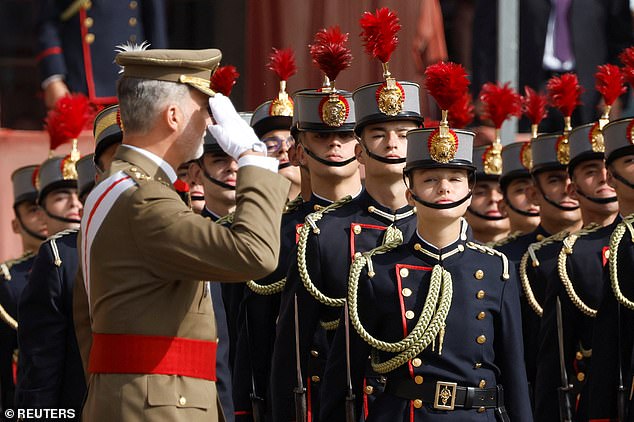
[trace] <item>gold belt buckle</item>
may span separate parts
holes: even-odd
[[[444,382],[438,381],[436,384],[436,389],[434,401],[434,408],[438,410],[454,410],[457,388],[457,383],[449,382]]]

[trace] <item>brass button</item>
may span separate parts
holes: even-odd
[[[486,316],[486,313],[484,312],[479,312],[477,316],[478,321],[479,320],[483,320]]]
[[[91,44],[93,43],[95,39],[95,35],[92,33],[87,33],[85,36],[85,41],[87,44]]]
[[[485,407],[482,406],[478,408],[477,412],[480,413],[484,413],[485,411]]]
[[[604,253],[604,256],[606,260],[608,260],[610,256],[610,250],[608,249],[606,249]]]
[[[89,17],[85,17],[87,18],[84,21],[84,26],[87,28],[91,28],[93,26],[94,22],[93,18]]]
[[[361,233],[362,229],[360,225],[355,225],[354,224],[353,229],[354,234],[359,235]]]
[[[85,10],[90,10],[92,6],[92,3],[89,1],[85,3],[84,6],[83,6]]]
[[[478,344],[484,344],[486,341],[486,336],[484,335],[479,335],[476,340]]]
[[[480,380],[479,384],[479,388],[485,388],[487,383],[486,382],[485,380]]]
[[[579,382],[583,382],[585,379],[585,373],[583,372],[579,372],[577,375],[577,379]]]
[[[404,297],[408,297],[412,295],[412,290],[408,288],[403,288],[402,290],[402,294]]]
[[[483,279],[484,275],[484,274],[483,270],[480,269],[475,272],[474,277],[478,280],[479,280]]]
[[[322,207],[319,205],[315,204],[313,208],[314,210],[315,211],[319,211]]]
[[[131,0],[129,4],[129,8],[133,10],[137,8],[138,6],[138,4],[136,0]]]
[[[316,375],[312,376],[311,377],[312,382],[317,383],[321,382],[320,381],[320,377]]]
[[[464,250],[464,246],[461,244],[459,244],[457,248],[460,252],[463,252]]]
[[[414,399],[413,402],[414,407],[418,409],[422,408],[423,404],[422,400],[418,399]]]
[[[134,167],[132,167],[129,169],[133,172],[139,171],[138,170],[138,168]]]
[[[409,310],[407,312],[406,310],[405,317],[410,320],[414,318],[415,315],[413,311]]]
[[[409,270],[406,268],[400,268],[399,273],[402,278],[408,277],[409,273]]]
[[[485,296],[485,292],[483,290],[479,290],[481,291],[478,291],[476,297],[479,299],[483,299]]]
[[[576,360],[582,360],[583,358],[583,354],[579,351],[577,351],[575,355]]]
[[[423,377],[424,376],[419,375],[415,376],[414,380],[416,384],[422,384],[423,382]]]
[[[315,350],[311,350],[310,354],[311,354],[312,357],[317,357],[319,356],[319,352]]]
[[[422,248],[422,246],[418,243],[417,242],[414,246],[414,249],[418,251],[420,251]]]
[[[539,243],[540,242],[545,239],[544,235],[540,234],[539,233],[536,237],[536,239]]]
[[[419,358],[413,358],[411,362],[414,367],[420,367],[422,363],[422,360]]]
[[[476,362],[474,366],[475,369],[480,369],[482,367],[482,363],[480,362]]]
[[[185,406],[187,402],[187,399],[185,397],[181,396],[180,397],[178,402],[180,406]]]
[[[372,395],[374,391],[374,387],[369,385],[367,385],[364,389],[364,393],[367,395]]]
[[[369,206],[367,210],[369,211],[367,212],[374,213],[376,210],[377,209],[373,206]]]
[[[137,19],[135,17],[131,17],[128,22],[129,24],[129,26],[133,27],[137,25]]]

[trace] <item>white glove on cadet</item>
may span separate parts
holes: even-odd
[[[266,145],[260,141],[253,130],[239,115],[236,111],[230,99],[219,93],[214,96],[209,98],[209,106],[216,124],[207,126],[208,131],[216,140],[219,145],[226,153],[237,161],[242,154],[248,150],[252,150],[262,152],[266,155]]]

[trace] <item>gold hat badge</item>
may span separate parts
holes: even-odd
[[[382,62],[383,70],[383,75],[385,82],[376,90],[376,100],[378,109],[383,113],[389,116],[395,116],[402,111],[405,98],[405,93],[403,88],[390,73],[388,65],[389,60],[398,43],[398,32],[401,28],[398,17],[395,12],[386,7],[377,9],[375,13],[365,12],[360,19],[360,24],[362,28],[361,36],[364,42],[365,52]]]
[[[293,116],[293,102],[286,91],[287,80],[297,72],[293,50],[289,48],[279,50],[274,48],[270,57],[268,65],[268,69],[272,70],[278,77],[280,86],[277,98],[272,100],[269,110],[269,116]]]
[[[335,85],[335,79],[342,70],[350,66],[352,59],[351,51],[347,46],[348,38],[348,34],[343,34],[338,26],[334,26],[327,29],[322,29],[315,34],[313,42],[309,47],[311,56],[313,61],[325,75],[330,85],[329,96],[319,104],[319,112],[322,122],[331,127],[341,127],[348,117],[350,108],[347,100],[342,96],[338,94]]]

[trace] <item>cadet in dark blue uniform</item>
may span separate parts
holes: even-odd
[[[407,236],[413,233],[415,228],[413,208],[407,203],[402,175],[407,148],[405,135],[407,131],[419,127],[422,123],[419,108],[419,87],[415,83],[400,81],[400,85],[404,91],[404,98],[399,99],[401,111],[391,116],[382,111],[377,94],[386,83],[380,82],[367,85],[353,91],[353,101],[357,104],[355,132],[361,141],[356,147],[356,155],[361,163],[365,165],[365,190],[356,198],[338,208],[330,207],[320,212],[319,219],[309,216],[320,232],[316,233],[313,224],[304,224],[301,230],[297,254],[292,256],[286,284],[282,299],[274,360],[281,361],[294,358],[295,350],[295,340],[294,331],[298,329],[300,340],[299,348],[303,373],[310,372],[311,356],[318,352],[320,358],[327,359],[331,340],[336,328],[347,289],[347,276],[350,264],[354,256],[380,245],[388,226],[399,229]],[[283,374],[273,374],[276,384],[285,383],[289,396],[296,384],[296,368],[287,365]],[[371,400],[378,384],[375,379],[381,378],[375,373],[365,390]],[[297,294],[299,326],[295,327],[294,298]],[[328,339],[326,344],[312,344],[315,336]],[[312,384],[319,382],[320,374],[315,374],[307,382]]]
[[[95,1],[85,0],[43,0],[37,10],[38,59],[46,103],[49,108],[68,91],[85,93],[91,102],[98,104],[113,104],[117,102],[115,89],[116,82],[119,77],[119,68],[114,63],[115,47],[126,42],[141,43],[146,40],[155,48],[167,48],[167,31],[165,19],[165,5],[163,0]]]
[[[481,146],[474,148],[473,161],[476,168],[476,181],[473,191],[473,198],[465,216],[476,240],[482,243],[487,243],[502,239],[508,235],[510,227],[508,216],[499,210],[498,202],[502,200],[502,193],[499,180],[502,168],[501,146],[497,142],[492,145]]]
[[[37,204],[37,190],[34,185],[34,177],[38,167],[33,165],[20,168],[13,172],[12,177],[14,200],[13,207],[16,218],[12,221],[13,231],[21,236],[24,253],[20,258],[10,260],[0,264],[0,410],[4,416],[4,410],[14,408],[14,371],[17,367],[17,307],[19,298],[27,282],[34,258],[41,243],[46,237],[47,232],[42,213]]]
[[[293,132],[299,144],[298,157],[300,164],[307,167],[310,174],[312,194],[309,203],[303,205],[283,219],[282,246],[288,249],[283,249],[283,262],[266,284],[285,278],[291,260],[290,253],[298,238],[299,228],[306,215],[347,196],[357,197],[362,189],[359,173],[359,163],[354,154],[356,142],[354,133],[355,111],[352,95],[348,92],[339,90],[334,92],[324,91],[303,91],[294,95],[296,127]],[[286,345],[290,339],[283,336],[294,338],[294,330],[281,323],[288,320],[282,315],[277,327],[277,334],[265,340],[266,346],[257,341],[251,341],[252,350],[261,355],[262,366],[271,368],[270,377],[266,376],[266,382],[270,382],[270,400],[273,421],[288,421],[295,419],[292,390],[298,377],[293,366],[289,376],[289,362],[296,362],[294,348],[287,350]],[[251,295],[255,300],[246,306],[249,334],[265,335],[274,333],[276,316],[287,311],[272,301],[279,301],[279,296],[268,299]],[[319,383],[309,383],[307,397],[310,414],[316,414],[319,392]],[[321,367],[312,364],[302,375],[309,380],[322,375],[323,359],[320,355],[321,350],[315,350],[313,357],[321,361]],[[270,312],[266,328],[255,322],[267,307],[255,305],[259,301],[268,302]],[[333,103],[347,110],[333,120],[327,110]],[[275,337],[275,346],[270,342]]]
[[[557,388],[562,386],[562,378],[555,375],[560,373],[560,356],[558,336],[560,330],[563,335],[562,346],[568,381],[576,387],[568,395],[571,415],[575,415],[575,420],[587,420],[587,394],[582,390],[590,365],[593,345],[592,336],[596,311],[603,293],[602,276],[604,265],[603,249],[608,246],[610,236],[616,225],[615,218],[618,211],[614,189],[607,185],[607,176],[603,158],[603,138],[597,122],[575,128],[569,135],[570,155],[568,170],[571,180],[570,191],[571,197],[579,202],[584,227],[565,238],[562,243],[557,243],[556,263],[551,273],[545,275],[546,286],[537,357],[537,370],[535,384],[535,417],[541,421],[560,421],[560,408],[564,403],[559,401]],[[557,306],[561,308],[561,325],[557,319]],[[580,394],[579,407],[575,405]]]
[[[536,369],[536,356],[538,345],[538,337],[547,277],[555,268],[557,255],[561,246],[556,245],[570,232],[578,230],[581,224],[578,202],[570,197],[568,190],[570,180],[566,170],[567,160],[560,163],[558,151],[562,134],[542,134],[531,141],[532,161],[531,172],[535,185],[529,189],[529,197],[540,206],[541,223],[534,232],[518,238],[512,247],[516,248],[530,240],[538,242],[528,246],[518,264],[518,268],[522,290],[522,321],[524,336],[524,356],[526,360],[527,375],[529,383],[534,384]],[[504,253],[506,247],[499,248]]]
[[[608,259],[603,275],[604,291],[602,301],[598,310],[594,327],[592,343],[592,362],[587,384],[588,421],[620,420],[629,421],[634,420],[634,409],[632,409],[632,354],[634,342],[634,301],[634,289],[631,281],[634,268],[633,228],[634,202],[634,147],[632,143],[632,130],[634,119],[628,118],[608,123],[603,130],[608,183],[616,190],[620,214],[623,218],[611,235],[609,249],[604,254]]]
[[[504,146],[502,150],[502,172],[499,180],[502,198],[498,205],[500,212],[509,216],[510,232],[508,236],[497,241],[488,243],[488,245],[504,252],[510,260],[516,263],[520,260],[528,245],[536,240],[527,238],[522,251],[520,246],[504,246],[512,243],[521,236],[535,231],[540,222],[539,207],[529,201],[527,193],[528,187],[534,185],[529,171],[532,163],[530,148],[530,141],[521,141]]]
[[[494,420],[497,414],[502,420],[532,421],[523,357],[518,285],[511,266],[504,255],[470,240],[466,221],[461,217],[469,204],[475,169],[471,161],[474,133],[451,129],[441,123],[441,128],[433,130],[413,130],[408,133],[407,163],[405,173],[409,181],[408,197],[417,207],[417,232],[404,240],[388,236],[386,244],[354,260],[350,272],[348,298],[350,322],[349,334],[344,324],[339,324],[333,347],[344,351],[347,335],[350,341],[349,366],[357,413],[361,406],[363,375],[368,356],[372,355],[372,367],[387,378],[385,392],[376,399],[369,411],[366,421],[425,421],[436,420],[459,421]],[[345,421],[347,353],[332,353],[329,358],[325,379],[321,418],[325,421]]]
[[[46,213],[50,236],[42,245],[34,262],[29,280],[20,298],[18,309],[18,343],[19,347],[18,378],[15,402],[17,408],[55,408],[74,409],[78,420],[86,388],[83,368],[75,333],[72,314],[73,288],[78,266],[77,239],[81,206],[77,193],[77,176],[75,164],[70,158],[53,157],[41,164],[39,174],[40,191],[38,201]]]

